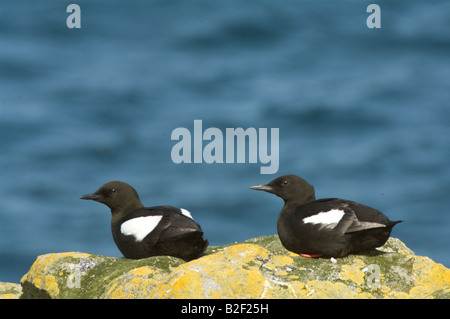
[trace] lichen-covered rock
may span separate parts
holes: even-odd
[[[338,259],[317,259],[305,258],[286,250],[281,244],[277,235],[254,238],[245,242],[209,248],[206,256],[186,263],[179,259],[165,256],[136,260],[132,260],[79,253],[64,253],[39,256],[29,271],[21,280],[23,294],[22,298],[222,298],[450,298],[450,270],[426,257],[417,256],[398,239],[390,238],[382,248],[364,254],[352,255]]]
[[[0,299],[19,299],[22,293],[22,289],[20,284],[5,282],[0,282]]]
[[[134,260],[101,256],[74,252],[51,254],[39,256],[21,282],[23,290],[22,298],[145,298],[158,280],[169,274],[173,268],[179,266],[183,261],[177,258],[165,256]]]
[[[284,249],[276,235],[252,239],[243,243],[217,249],[215,253],[204,257],[200,260],[184,264],[178,267],[149,293],[151,298],[434,298],[450,298],[450,270],[439,264],[435,263],[428,258],[416,256],[400,240],[391,238],[381,249],[366,254],[352,255],[338,259],[317,259],[305,258]]]

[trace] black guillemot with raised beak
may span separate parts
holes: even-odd
[[[303,179],[294,175],[286,175],[277,178],[264,185],[251,186],[250,189],[266,191],[282,198],[285,203],[277,219],[277,230],[282,244],[288,250],[300,254],[305,257],[343,257],[349,254],[366,251],[382,246],[388,239],[394,225],[402,221],[391,221],[384,214],[373,208],[351,201],[337,198],[315,199],[315,191],[313,186]]]
[[[113,181],[105,184],[93,193],[82,196],[81,199],[92,200],[102,203],[109,207],[112,213],[111,228],[114,241],[125,258],[138,259],[163,255],[177,257],[187,261],[201,257],[209,242],[204,239],[202,230],[186,209],[169,206],[144,207],[139,198],[138,194],[134,188],[126,183],[117,181]]]

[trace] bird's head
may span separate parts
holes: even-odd
[[[110,208],[112,213],[120,211],[129,211],[143,207],[143,206],[136,191],[133,187],[126,183],[118,181],[112,181],[105,184],[99,188],[96,192],[89,194],[81,196],[80,198],[86,200],[93,200],[104,204]]]
[[[302,205],[314,200],[315,200],[315,194],[314,187],[302,178],[295,175],[285,175],[277,178],[273,180],[267,184],[251,186],[250,189],[257,190],[265,191],[276,195],[280,197],[287,203],[294,203]]]

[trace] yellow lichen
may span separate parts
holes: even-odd
[[[157,271],[149,267],[145,266],[137,268],[136,268],[129,271],[129,273],[138,276],[147,276],[152,275],[156,273],[157,273]]]
[[[288,265],[292,264],[294,261],[293,259],[287,256],[281,255],[274,255],[276,256],[272,256],[266,264],[265,262],[265,267],[270,269],[274,269]]]
[[[269,251],[257,245],[251,244],[241,244],[228,247],[223,251],[210,255],[202,257],[200,261],[195,261],[181,265],[174,270],[170,275],[153,289],[150,295],[151,298],[260,298],[265,291],[267,293],[268,287],[265,279],[259,270],[259,266],[256,262],[269,256]]]
[[[106,296],[111,297],[109,298],[113,298],[112,296],[116,294],[114,292],[118,283],[117,282],[113,282],[115,283],[110,284],[110,288],[107,291]]]
[[[254,258],[258,257],[262,259],[266,259],[269,256],[270,252],[258,245],[252,244],[239,244],[235,245],[226,248],[224,252],[217,253],[222,255],[226,252],[226,254],[231,258],[235,258],[240,259],[244,258],[253,260]]]
[[[338,275],[340,279],[345,280],[350,280],[354,282],[358,285],[360,285],[364,283],[364,279],[365,273],[360,269],[364,267],[364,262],[359,259],[355,259],[353,260],[354,264],[348,265],[344,265],[342,266],[342,270]]]
[[[355,258],[354,260],[353,258],[353,261],[356,265],[357,268],[363,268],[365,266],[364,262],[360,259],[359,258]]]
[[[46,277],[45,278],[45,287],[51,296],[55,296],[59,294],[59,289],[58,285],[54,276],[48,276]]]
[[[203,291],[202,283],[202,279],[200,273],[194,269],[188,269],[181,274],[183,275],[173,278],[171,286],[171,290],[173,294],[173,297],[178,298],[183,298],[183,295],[189,291],[195,292],[195,294],[200,293]]]
[[[437,264],[427,257],[423,257],[417,256],[413,265],[413,271],[417,285],[410,290],[409,293],[412,298],[431,298],[433,293],[438,290],[445,289],[450,287],[450,269],[448,269],[441,264]]]

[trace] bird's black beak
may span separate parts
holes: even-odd
[[[103,197],[104,196],[94,193],[90,193],[92,194],[87,194],[80,197],[80,199],[89,200],[100,201]]]
[[[273,187],[270,186],[266,184],[267,185],[257,185],[248,187],[251,188],[249,189],[264,191],[272,193],[271,192],[273,191]]]

